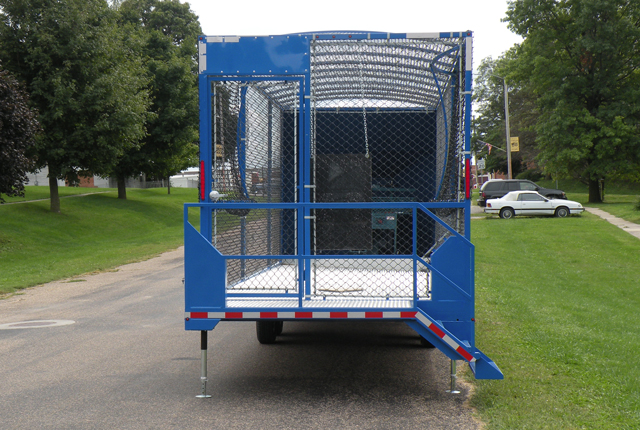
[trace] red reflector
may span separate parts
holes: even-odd
[[[205,164],[204,160],[200,160],[200,170],[199,174],[200,178],[200,201],[204,202],[205,198]]]
[[[465,184],[465,193],[466,199],[470,199],[471,195],[471,191],[470,187],[471,181],[471,159],[467,157],[466,162]]]
[[[206,312],[191,312],[190,314],[191,318],[202,319],[207,319],[208,317],[208,313]]]
[[[228,319],[242,319],[243,317],[243,313],[241,312],[226,312],[225,314],[225,318]]]
[[[260,312],[260,318],[276,318],[278,317],[278,313],[276,312]]]
[[[313,313],[311,312],[295,312],[295,318],[313,318]]]
[[[346,312],[330,312],[330,318],[348,318],[348,313]]]
[[[414,318],[416,314],[416,312],[401,312],[401,318]]]
[[[383,318],[383,313],[381,312],[365,312],[365,318]]]
[[[431,323],[428,327],[429,329],[435,333],[438,337],[443,338],[444,338],[445,334],[443,331],[438,328],[435,324]]]

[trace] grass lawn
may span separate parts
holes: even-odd
[[[129,262],[137,261],[183,245],[183,203],[196,201],[196,189],[172,188],[170,196],[165,188],[145,190],[127,189],[127,200],[118,200],[116,190],[87,196],[61,199],[61,214],[50,213],[48,200],[9,205],[0,205],[0,293],[9,293],[18,289],[89,272],[110,269]],[[26,200],[48,197],[48,191],[43,194],[43,187],[27,187]],[[81,193],[105,189],[91,189],[60,187],[61,193]]]
[[[7,203],[31,201],[45,199],[49,199],[50,194],[48,186],[27,186],[25,189],[25,197],[11,197],[3,196],[3,197]],[[102,193],[112,191],[115,189],[103,188],[67,187],[59,187],[59,196],[62,198],[70,196],[93,193]]]
[[[637,365],[640,352],[640,263],[640,240],[593,215],[565,218],[517,218],[507,221],[496,218],[472,220],[472,240],[476,247],[476,290],[477,346],[498,364],[505,376],[504,381],[476,381],[476,392],[471,402],[489,429],[640,429],[640,372]]]

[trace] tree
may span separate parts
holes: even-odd
[[[197,59],[197,37],[201,32],[197,17],[189,8],[189,4],[182,4],[177,0],[125,0],[118,8],[121,24],[129,27],[129,31],[139,35],[140,45],[135,48],[144,59],[152,102],[150,110],[153,114],[147,125],[148,134],[143,140],[143,146],[126,151],[111,171],[118,180],[118,198],[126,198],[125,178],[143,173],[158,178],[166,178],[190,166],[197,164],[198,116]]]
[[[520,143],[520,152],[512,152],[512,165],[513,177],[535,165],[534,161],[538,153],[535,142],[535,134],[532,130],[532,126],[537,118],[535,106],[535,99],[525,82],[520,82],[517,75],[513,73],[514,64],[516,60],[515,49],[511,49],[495,60],[490,57],[483,60],[479,66],[474,89],[474,104],[476,114],[473,123],[473,141],[474,151],[480,157],[486,159],[486,170],[493,171],[507,172],[506,139],[505,121],[504,88],[503,79],[507,80],[509,96],[510,135],[519,137]],[[488,143],[492,145],[492,151],[484,144],[480,144],[479,141]]]
[[[144,87],[146,83],[141,63],[123,42],[123,35],[116,24],[115,15],[104,0],[0,0],[0,19],[4,22],[0,27],[0,55],[8,69],[27,84],[33,104],[39,109],[39,121],[44,131],[36,141],[35,150],[38,168],[48,165],[52,212],[61,211],[56,179],[65,179],[72,183],[78,181],[78,174],[83,171],[105,175],[124,150],[136,146],[145,133],[145,122],[147,117],[148,95]]]
[[[528,81],[532,90],[538,98],[537,105],[540,114],[535,126],[541,161],[548,170],[556,170],[580,179],[589,185],[589,202],[602,202],[601,187],[607,177],[638,178],[640,159],[640,106],[637,102],[640,95],[640,2],[625,0],[517,0],[510,3],[506,20],[513,31],[525,38],[518,51],[518,66],[520,76]]]
[[[28,95],[13,77],[0,67],[0,203],[5,203],[2,194],[9,196],[24,196],[24,183],[28,180],[25,173],[33,169],[34,163],[28,156],[28,151],[35,143],[35,138],[40,128],[36,118],[36,113],[28,107]]]

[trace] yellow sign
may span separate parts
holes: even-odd
[[[511,152],[518,152],[519,150],[519,137],[511,137],[510,140],[511,148]]]

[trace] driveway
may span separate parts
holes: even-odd
[[[182,249],[144,262],[124,266],[116,270],[48,284],[0,301],[0,420],[2,429],[219,429],[479,429],[466,402],[470,391],[463,385],[461,395],[449,395],[449,361],[440,351],[422,348],[416,334],[403,323],[375,322],[286,322],[282,336],[274,346],[257,343],[254,323],[224,321],[209,334],[209,399],[196,399],[200,389],[199,332],[184,332],[183,276]]]

